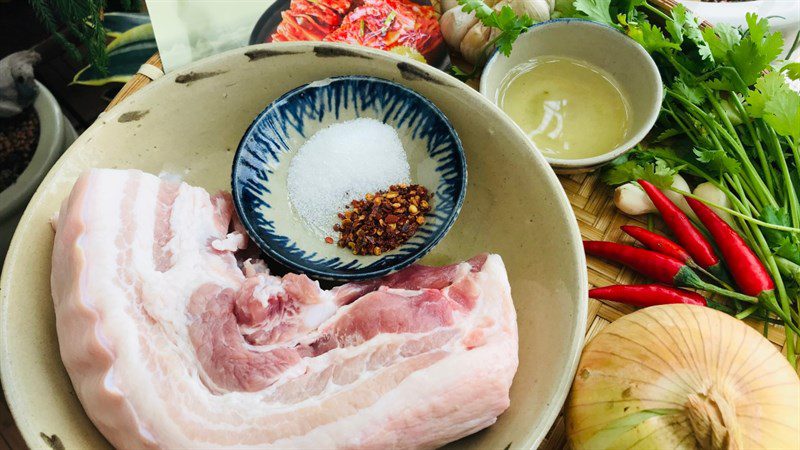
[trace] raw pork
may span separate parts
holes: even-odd
[[[57,220],[52,265],[52,289],[62,359],[87,414],[109,441],[118,448],[432,448],[490,426],[509,405],[509,390],[517,365],[518,340],[515,315],[504,265],[499,255],[480,255],[465,263],[439,268],[415,266],[379,280],[344,285],[327,291],[303,275],[271,276],[262,261],[238,261],[234,252],[247,241],[238,231],[228,195],[210,196],[205,190],[140,172],[98,169],[85,172],[77,181]]]

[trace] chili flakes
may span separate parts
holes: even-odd
[[[430,204],[432,196],[424,186],[416,185],[399,184],[390,186],[389,191],[381,191],[374,194],[368,194],[361,200],[353,200],[343,213],[338,214],[340,222],[332,228],[339,233],[338,246],[349,249],[353,254],[378,256],[385,252],[395,249],[410,239],[425,222],[425,215],[432,210]]]

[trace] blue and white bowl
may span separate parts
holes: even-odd
[[[406,267],[426,254],[441,240],[453,224],[461,208],[466,191],[467,171],[463,148],[455,131],[443,113],[427,99],[402,85],[383,79],[364,76],[347,76],[326,79],[300,86],[278,98],[257,116],[241,140],[233,162],[232,191],[236,209],[250,236],[268,256],[291,269],[316,278],[331,280],[359,280],[383,275]],[[291,161],[301,146],[317,132],[333,124],[358,118],[373,118],[397,129],[408,158],[412,183],[424,185],[433,193],[432,210],[426,217],[426,222],[409,241],[397,249],[375,256],[359,256],[324,240],[325,233],[311,226],[296,213],[289,200],[287,178]],[[331,230],[326,234],[338,240],[338,235]]]

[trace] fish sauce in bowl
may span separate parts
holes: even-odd
[[[497,103],[529,137],[540,152],[547,157],[562,159],[575,159],[590,158],[610,151],[626,141],[630,125],[630,108],[627,100],[610,74],[589,63],[566,57],[539,57],[514,67],[503,80],[498,91]]]

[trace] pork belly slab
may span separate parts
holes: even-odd
[[[76,182],[57,219],[51,278],[61,356],[85,412],[109,441],[118,448],[370,448],[434,448],[490,426],[509,405],[509,389],[519,360],[516,318],[504,264],[498,255],[480,255],[466,262],[444,267],[414,266],[378,280],[348,284],[326,291],[304,275],[271,276],[261,260],[238,261],[236,253],[248,243],[235,222],[230,197],[137,171],[96,169],[85,172]]]

